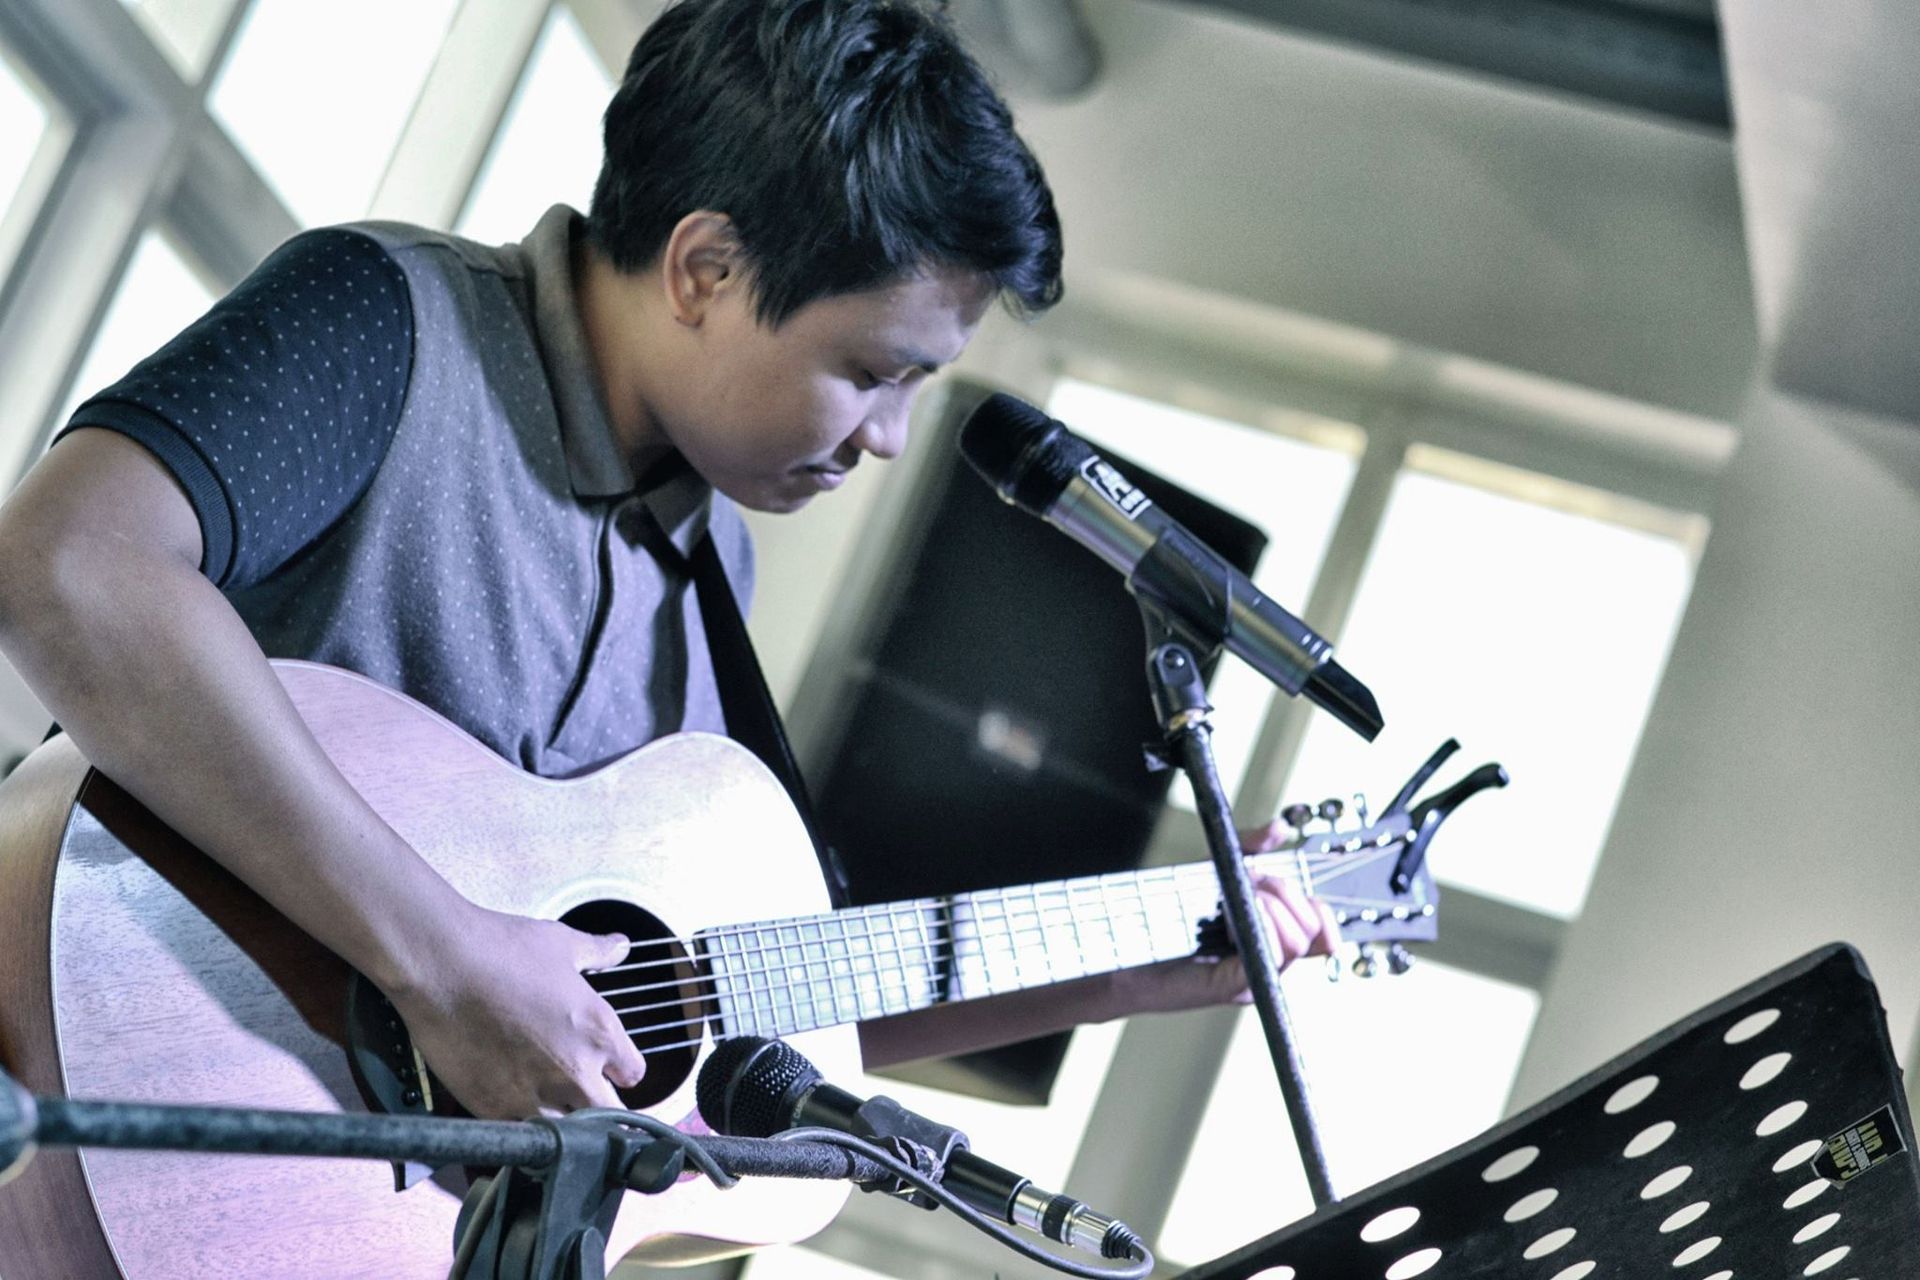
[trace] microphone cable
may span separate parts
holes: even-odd
[[[836,1129],[816,1126],[786,1130],[771,1136],[773,1141],[807,1141],[842,1147],[876,1163],[954,1213],[960,1219],[1027,1259],[1086,1280],[1144,1280],[1156,1266],[1154,1256],[1137,1234],[1128,1230],[1113,1246],[1126,1250],[1124,1256],[1115,1259],[1122,1265],[1101,1265],[1083,1261],[1039,1247],[1012,1229],[976,1210],[938,1181],[868,1141]]]

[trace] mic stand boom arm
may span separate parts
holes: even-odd
[[[313,1113],[35,1097],[0,1070],[0,1185],[42,1145],[359,1158],[499,1169],[474,1181],[458,1219],[452,1275],[470,1280],[602,1280],[607,1234],[621,1194],[627,1191],[658,1193],[671,1188],[690,1165],[723,1187],[744,1175],[873,1181],[896,1172],[854,1150],[822,1143],[682,1134],[661,1122],[636,1113],[594,1109],[527,1123],[418,1116]]]
[[[1210,742],[1210,708],[1195,656],[1155,610],[1141,601],[1150,650],[1146,666],[1157,718],[1166,733],[1164,747],[1148,753],[1162,765],[1179,767],[1187,774],[1221,885],[1227,925],[1246,972],[1246,978],[1276,1072],[1303,1167],[1316,1207],[1324,1207],[1336,1200],[1291,1021],[1278,982],[1278,972],[1268,934],[1261,921],[1227,797],[1220,781]]]

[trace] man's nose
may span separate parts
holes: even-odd
[[[909,392],[902,391],[874,403],[855,435],[854,442],[864,451],[882,460],[890,460],[898,457],[904,449],[908,435],[908,426],[913,397]]]

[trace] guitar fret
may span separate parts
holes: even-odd
[[[1220,914],[1218,882],[1211,864],[1195,863],[1068,879],[737,926],[707,936],[705,951],[724,1025],[739,1031],[774,1035],[889,1016],[942,1003],[974,999],[1192,955],[1201,923]],[[1295,875],[1293,851],[1270,855],[1265,873]]]
[[[769,930],[757,928],[752,931],[749,961],[756,973],[758,980],[755,984],[756,994],[764,1002],[765,1012],[764,1020],[756,1019],[762,1035],[778,1036],[779,1016],[777,996],[773,986],[767,959],[770,952]]]
[[[862,911],[865,948],[856,959],[854,970],[857,996],[859,1000],[863,1019],[881,1016],[884,1012],[884,1005],[879,1011],[869,1012],[866,1001],[867,993],[870,987],[877,994],[878,984],[873,969],[873,958],[876,942],[871,911]]]
[[[1071,882],[1066,882],[1062,887],[1065,913],[1073,941],[1077,976],[1085,976],[1091,971],[1087,958],[1085,945],[1080,926],[1079,914],[1074,908]]]
[[[789,1029],[796,1030],[818,1025],[814,1014],[812,990],[807,981],[806,954],[803,936],[796,925],[781,929],[781,954],[783,965],[784,995],[788,1003],[790,1025]],[[803,994],[808,1007],[806,1021],[802,1024],[798,1001]]]
[[[739,956],[740,944],[737,934],[721,934],[720,950],[733,977],[734,997],[734,1016],[729,1025],[730,1034],[753,1033],[751,979],[744,971],[744,964]]]
[[[816,919],[809,917],[799,920],[796,924],[800,957],[800,981],[805,993],[807,1004],[807,1020],[804,1029],[814,1029],[823,1025],[818,1004],[819,988],[816,980],[819,924]]]
[[[1037,885],[1029,885],[1024,888],[1025,897],[1034,914],[1037,943],[1036,950],[1041,964],[1045,967],[1045,983],[1050,984],[1056,980],[1051,946],[1043,907],[1039,897]]]
[[[918,1007],[927,1007],[937,1002],[943,993],[938,990],[937,980],[939,964],[931,939],[926,911],[916,909],[914,915],[917,949],[916,966],[920,975],[916,993]]]
[[[851,977],[850,943],[845,913],[837,913],[833,918],[838,930],[838,951],[831,961],[831,979],[836,1023],[855,1020],[861,1016]],[[844,979],[847,987],[849,1004],[853,1012],[851,1017],[840,1012],[841,986]]]

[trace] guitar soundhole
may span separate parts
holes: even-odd
[[[691,1076],[714,1009],[710,996],[711,982],[682,941],[655,916],[634,904],[606,899],[580,904],[560,917],[565,924],[592,933],[623,933],[633,944],[624,965],[587,976],[589,982],[608,999],[647,1061],[646,1075],[637,1087],[619,1091],[626,1106],[640,1110],[665,1100]]]

